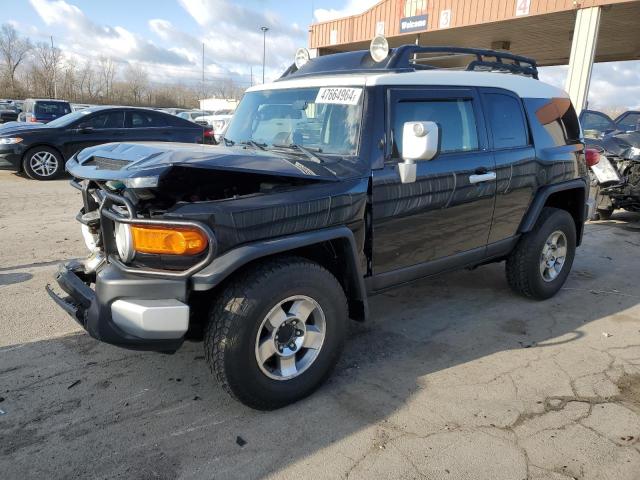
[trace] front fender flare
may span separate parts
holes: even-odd
[[[214,259],[212,263],[193,275],[191,279],[193,291],[207,291],[218,285],[240,268],[251,262],[277,254],[284,253],[298,249],[324,243],[330,241],[339,240],[345,243],[343,251],[346,257],[344,260],[347,266],[347,280],[351,299],[362,303],[362,319],[366,319],[368,315],[368,305],[366,289],[363,275],[358,260],[359,256],[353,232],[345,226],[341,226],[314,231],[304,232],[267,240],[254,242],[235,248]]]

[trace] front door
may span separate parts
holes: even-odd
[[[106,112],[99,112],[82,119],[65,132],[65,156],[68,158],[77,152],[85,148],[105,143],[122,141],[125,130],[124,127],[124,111],[108,111]]]
[[[374,283],[374,289],[409,279],[401,273],[405,271],[415,278],[420,277],[420,268],[431,264],[442,270],[452,268],[457,261],[465,263],[472,257],[482,258],[488,241],[493,214],[496,190],[494,157],[487,147],[487,136],[478,93],[474,88],[444,88],[398,87],[387,90],[387,148],[385,166],[373,172],[373,274],[380,279]],[[432,161],[418,161],[416,183],[401,183],[397,167],[402,155],[402,126],[407,121],[435,121],[440,127],[440,152]]]

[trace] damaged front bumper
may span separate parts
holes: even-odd
[[[93,337],[101,341],[129,349],[172,352],[178,349],[182,344],[189,325],[189,307],[186,303],[187,291],[187,284],[185,279],[167,279],[144,277],[124,272],[114,265],[101,262],[96,271],[91,270],[96,266],[91,263],[91,258],[84,261],[70,261],[60,266],[56,278],[58,285],[68,296],[64,297],[58,294],[48,284],[47,291],[53,300],[75,320]],[[90,287],[95,283],[95,290]]]

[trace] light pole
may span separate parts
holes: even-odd
[[[262,82],[264,85],[265,79],[265,68],[266,48],[266,32],[270,29],[267,27],[262,25],[261,29],[263,33],[263,55],[262,76]]]

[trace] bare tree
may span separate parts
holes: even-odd
[[[34,54],[35,59],[34,72],[39,81],[41,90],[45,96],[52,98],[56,96],[56,84],[59,72],[62,66],[63,56],[60,49],[45,42],[41,42],[35,45]]]
[[[111,57],[100,56],[98,59],[98,74],[101,82],[104,87],[104,94],[105,100],[112,101],[114,80],[117,73],[117,65]]]
[[[143,96],[149,85],[148,75],[144,69],[137,65],[130,64],[127,68],[124,74],[124,78],[128,95],[134,105],[139,105],[143,103]]]
[[[0,29],[0,53],[3,63],[3,75],[10,85],[11,93],[14,97],[17,91],[16,84],[16,71],[26,58],[29,52],[33,48],[29,39],[20,37],[14,27],[10,24],[3,24]]]

